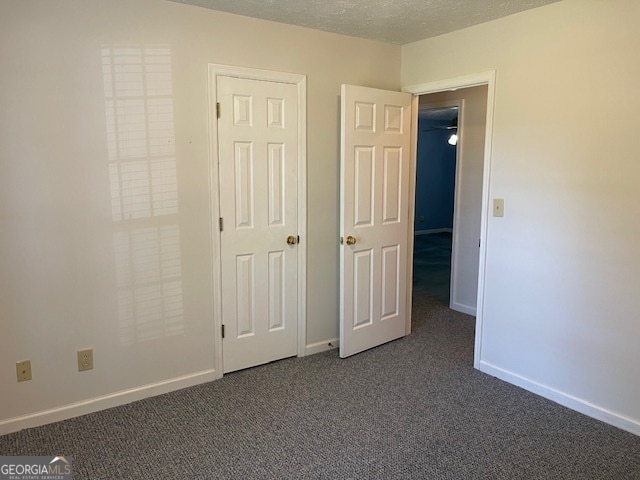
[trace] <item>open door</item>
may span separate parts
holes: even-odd
[[[340,357],[346,357],[403,336],[406,331],[408,244],[411,111],[412,94],[347,85],[341,85],[341,189],[340,308]]]

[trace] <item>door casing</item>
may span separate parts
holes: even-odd
[[[215,352],[214,367],[217,379],[222,377],[223,365],[221,328],[223,323],[222,318],[221,249],[219,217],[220,219],[220,200],[218,172],[217,94],[217,76],[226,76],[256,80],[293,84],[297,86],[298,99],[298,153],[297,202],[297,217],[299,241],[297,264],[298,282],[297,286],[298,308],[298,329],[297,356],[304,356],[306,343],[306,275],[307,253],[307,178],[306,165],[307,139],[306,84],[307,80],[305,75],[217,64],[208,64],[208,104],[209,156],[210,228],[213,265],[212,269],[214,344]]]

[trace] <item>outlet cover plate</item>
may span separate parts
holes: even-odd
[[[32,380],[31,364],[30,360],[21,361],[16,363],[17,382],[20,382]]]

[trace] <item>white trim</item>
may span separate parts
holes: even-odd
[[[604,408],[550,387],[534,381],[510,371],[504,369],[485,361],[480,361],[479,370],[500,379],[555,402],[566,407],[636,435],[640,435],[640,420],[631,418]]]
[[[300,240],[298,247],[298,356],[306,356],[306,323],[307,319],[306,312],[307,274],[307,247],[308,243],[307,228],[307,115],[307,77],[300,74],[298,84],[298,177],[298,183],[297,187],[298,201],[297,209],[298,215],[298,229]]]
[[[285,72],[281,72],[244,67],[218,64],[208,64],[209,72],[217,76],[223,76],[264,81],[268,81],[298,85],[302,84],[306,85],[306,75]],[[303,95],[306,97],[306,88]]]
[[[478,278],[478,288],[474,356],[474,367],[479,369],[480,365],[482,348],[486,266],[487,258],[486,242],[488,226],[488,212],[490,189],[490,182],[492,154],[493,123],[496,81],[496,70],[486,72],[430,82],[405,87],[401,90],[416,95],[420,95],[487,84],[487,104],[484,159],[481,220],[480,244]],[[415,190],[409,194],[415,199]],[[409,298],[407,308],[411,306]]]
[[[412,109],[410,139],[410,163],[409,167],[408,218],[407,255],[406,282],[405,335],[411,334],[412,310],[413,286],[413,261],[415,222],[415,195],[417,171],[417,151],[418,129],[418,120],[419,100],[418,96],[414,95],[411,104]]]
[[[484,72],[476,74],[472,74],[453,78],[407,86],[402,88],[403,91],[417,95],[421,95],[429,93],[433,93],[471,87],[476,86],[495,83],[495,70]]]
[[[305,355],[311,355],[334,349],[339,348],[339,338],[334,338],[307,345],[306,348]]]
[[[146,385],[85,400],[71,404],[25,415],[4,420],[0,422],[0,436],[22,430],[72,418],[131,403],[136,401],[212,381],[218,378],[218,374],[214,369],[200,372]]]
[[[456,147],[456,165],[454,185],[454,208],[453,223],[452,246],[451,260],[450,281],[450,300],[449,307],[454,310],[457,310],[456,305],[460,305],[457,301],[458,295],[458,263],[460,242],[459,237],[460,217],[461,213],[460,202],[463,166],[464,150],[465,100],[464,99],[453,103],[457,103],[458,109],[458,141]]]
[[[476,316],[477,311],[475,310],[477,309],[472,306],[471,306],[456,302],[451,302],[450,307],[450,309],[469,315],[474,316]]]
[[[216,71],[213,64],[208,64],[208,123],[209,145],[209,195],[210,223],[209,227],[210,235],[210,252],[212,260],[212,289],[214,336],[214,366],[220,379],[223,374],[223,359],[221,329],[222,325],[222,296],[221,261],[220,255],[221,247],[218,217],[220,218],[219,172],[217,167],[218,149],[217,120],[217,88]]]
[[[414,231],[414,235],[425,235],[441,233],[452,233],[454,229],[450,228],[436,228],[438,229],[434,229],[420,230]]]
[[[297,189],[298,233],[300,240],[298,247],[298,283],[297,287],[298,307],[298,325],[297,356],[306,356],[306,325],[307,245],[308,241],[307,234],[307,79],[306,75],[208,63],[209,87],[210,185],[211,225],[214,274],[214,298],[215,358],[215,369],[222,373],[222,340],[220,335],[222,320],[221,298],[222,294],[221,275],[221,251],[218,221],[220,209],[219,204],[217,117],[216,113],[217,93],[217,76],[223,76],[291,84],[296,85],[298,94],[298,174]]]

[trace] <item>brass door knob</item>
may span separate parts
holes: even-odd
[[[297,239],[295,236],[291,235],[289,235],[286,240],[287,244],[289,245],[293,245],[297,244]]]
[[[357,242],[356,238],[352,236],[347,236],[346,239],[346,244],[349,245],[355,245]]]

